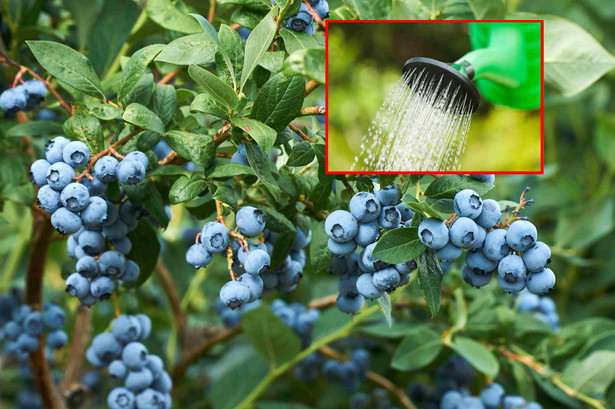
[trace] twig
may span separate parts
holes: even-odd
[[[320,83],[315,80],[310,80],[306,85],[305,95],[306,97],[317,88],[321,85]]]
[[[216,157],[228,158],[232,158],[232,154],[231,153],[221,152],[216,152]]]
[[[348,180],[345,177],[341,180],[345,187],[348,193],[352,196],[356,195],[354,190],[351,186]]]
[[[221,129],[217,131],[213,138],[215,143],[217,147],[218,146],[225,141],[230,137],[230,130],[232,129],[232,125],[230,124],[226,124],[228,125],[224,125]]]
[[[314,19],[321,27],[326,28],[326,26],[324,22],[320,17],[316,10],[311,6],[307,0],[303,0],[303,3],[306,4],[306,5],[308,9],[311,13],[313,15]]]
[[[119,296],[118,298],[117,292],[113,292],[112,296],[114,307],[115,316],[116,318],[122,315],[119,301]]]
[[[381,375],[371,371],[367,371],[366,376],[367,379],[385,389],[396,397],[403,407],[407,409],[417,409],[417,408],[406,394],[404,390],[400,388],[388,379]],[[333,359],[340,361],[345,361],[346,359],[343,354],[326,345],[320,348],[319,352]]]
[[[186,319],[181,309],[179,297],[169,271],[165,264],[159,259],[156,266],[156,270],[160,279],[162,282],[162,286],[171,306],[178,329],[180,342],[183,346],[185,340],[186,328],[187,328]]]
[[[178,75],[181,71],[182,70],[177,69],[171,71],[161,78],[157,83],[157,85],[161,85],[166,84],[169,82]],[[216,1],[214,0],[213,0],[214,2]]]
[[[209,12],[208,16],[208,20],[211,24],[212,23],[214,18],[216,5],[216,0],[211,0]]]
[[[291,124],[288,125],[290,129],[299,134],[302,139],[307,141],[311,143],[315,143],[315,141],[313,140],[308,136],[301,130],[296,126],[291,123]]]
[[[338,294],[334,294],[313,300],[308,304],[308,308],[320,309],[324,309],[331,306],[336,304],[336,299],[337,301]]]
[[[301,194],[298,200],[302,203],[312,211],[315,215],[324,220],[327,218],[328,214],[326,211],[318,211],[315,207],[313,203],[305,198],[305,195]]]
[[[325,115],[326,113],[326,107],[324,106],[313,106],[315,107],[310,107],[302,109],[299,116],[318,115]]]
[[[243,27],[240,24],[234,23],[230,25],[231,28],[235,30],[237,30]]]
[[[179,156],[176,151],[171,151],[170,153],[158,162],[158,165],[161,166],[167,165],[173,162],[173,161],[179,157]]]
[[[84,361],[83,358],[85,354],[89,340],[88,331],[91,319],[91,309],[83,306],[79,306],[75,315],[74,323],[74,327],[71,339],[71,346],[69,354],[69,359],[60,388],[65,391],[74,388],[79,382],[81,370]]]

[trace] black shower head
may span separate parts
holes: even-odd
[[[473,112],[477,109],[480,103],[480,95],[477,88],[469,78],[461,72],[450,65],[434,59],[421,57],[418,57],[407,60],[403,67],[402,72],[404,73],[415,68],[425,70],[424,72],[429,76],[436,76],[442,78],[442,85],[441,90],[444,90],[449,83],[453,83],[454,86],[459,86],[462,92],[469,97]],[[468,75],[472,78],[472,72],[468,71]],[[462,64],[456,64],[464,68]]]

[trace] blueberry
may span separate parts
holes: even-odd
[[[9,321],[4,327],[3,336],[6,340],[11,341],[15,341],[17,340],[19,336],[23,331],[22,327],[16,322],[14,321]]]
[[[405,203],[401,202],[396,207],[400,213],[401,215],[401,219],[402,223],[404,223],[411,220],[412,219],[414,215],[414,211],[409,208]]]
[[[352,197],[349,204],[350,212],[359,223],[367,223],[378,219],[380,212],[380,203],[374,194],[367,192],[359,192]]]
[[[101,362],[105,363],[106,365],[110,364],[113,360],[117,359],[121,356],[122,352],[122,346],[111,333],[100,333],[93,339],[92,344],[93,351],[98,359],[99,358]]]
[[[287,27],[292,29],[296,31],[305,31],[313,22],[313,17],[306,5],[302,3],[299,11],[295,15],[291,17],[286,19]]]
[[[401,197],[401,193],[399,188],[392,184],[383,188],[375,193],[376,196],[381,206],[394,206],[398,204]]]
[[[358,277],[356,284],[356,288],[359,294],[365,298],[373,300],[379,298],[383,295],[383,291],[378,289],[374,284],[373,279],[373,274],[369,273],[365,273]]]
[[[125,159],[134,160],[140,162],[143,166],[146,171],[149,165],[149,161],[148,158],[146,154],[140,151],[135,151],[128,153],[125,157]]]
[[[90,152],[87,146],[83,142],[77,141],[73,141],[64,146],[62,153],[63,157],[63,161],[69,165],[74,168],[79,168],[85,166],[89,160],[90,156]]]
[[[124,237],[120,239],[111,240],[111,243],[114,249],[119,252],[123,254],[129,254],[132,248],[132,244],[131,240],[127,237]]]
[[[504,409],[519,409],[524,408],[526,403],[525,399],[520,396],[505,396],[502,401],[502,405]]]
[[[50,109],[45,108],[38,111],[36,118],[39,120],[54,121],[56,120],[58,116],[56,112]]]
[[[350,293],[357,292],[357,288],[356,284],[359,277],[355,275],[349,274],[351,273],[347,273],[342,275],[339,279],[337,284],[338,292],[341,294],[346,294]]]
[[[48,170],[51,164],[47,160],[43,159],[39,159],[32,163],[30,168],[29,177],[30,181],[36,186],[41,187],[47,184],[47,180],[46,178]]]
[[[83,224],[87,226],[97,226],[101,224],[104,220],[107,214],[107,204],[105,200],[99,197],[95,196],[91,196],[88,201],[87,206],[82,210],[80,214]]]
[[[130,370],[125,379],[125,385],[129,390],[136,391],[142,390],[146,388],[152,384],[153,380],[153,376],[150,371],[146,368],[140,368],[142,369]]]
[[[141,340],[145,339],[150,335],[151,331],[152,324],[150,318],[144,314],[136,314],[134,317],[139,321],[141,330],[140,332],[139,339]]]
[[[37,196],[37,203],[41,209],[48,213],[53,213],[61,207],[60,193],[53,189],[48,185],[43,185],[39,190]]]
[[[406,262],[397,264],[394,265],[395,269],[401,274],[408,274],[417,269],[417,264],[415,260],[411,260]]]
[[[482,402],[479,398],[473,396],[469,396],[465,395],[463,399],[461,406],[465,409],[485,409],[485,408]]]
[[[100,255],[99,260],[98,258],[100,272],[104,275],[113,278],[121,276],[125,271],[126,265],[126,261],[125,256],[118,252],[114,251],[106,251]]]
[[[131,260],[126,260],[125,270],[123,274],[119,277],[123,282],[128,283],[132,283],[137,281],[139,277],[140,271],[138,264]]]
[[[395,228],[400,227],[401,215],[399,211],[396,207],[392,206],[386,206],[382,208],[381,213],[379,219],[379,223],[382,228],[389,230]]]
[[[471,248],[478,238],[478,227],[472,219],[465,217],[459,217],[450,225],[449,232],[450,241],[458,247],[465,248]]]
[[[41,313],[37,311],[31,311],[25,318],[23,327],[25,332],[30,335],[35,336],[41,334],[44,329],[44,326]]]
[[[137,395],[137,399],[136,400],[138,409],[170,409],[166,404],[166,399],[164,395],[157,391],[150,388],[148,388],[143,391]]]
[[[351,213],[343,210],[336,210],[328,216],[325,222],[325,229],[328,236],[335,241],[342,243],[348,242],[354,238],[358,231],[358,223]]]
[[[85,253],[89,255],[96,255],[104,248],[105,244],[105,239],[101,233],[95,231],[91,231],[87,230],[80,235],[79,234],[78,243]]]
[[[92,280],[90,284],[90,291],[91,295],[92,295],[100,300],[104,300],[109,299],[114,289],[114,285],[113,280],[106,276],[100,276]]]
[[[102,226],[104,227],[109,226],[116,222],[118,218],[118,213],[114,205],[111,201],[107,200],[106,201],[107,207],[107,211],[106,215],[103,219]]]
[[[498,261],[508,255],[512,252],[506,241],[507,231],[503,229],[495,229],[487,234],[484,241],[483,248],[484,255],[491,260]]]
[[[488,284],[489,284],[492,278],[492,273],[480,274],[476,272],[470,267],[468,265],[464,265],[462,272],[462,277],[465,282],[470,285],[476,288],[479,288]]]
[[[505,277],[498,274],[498,284],[504,292],[511,294],[512,293],[517,293],[523,290],[526,285],[525,281],[525,277],[517,279],[509,276]]]
[[[66,292],[72,297],[77,297],[79,298],[89,294],[90,284],[89,280],[78,273],[73,273],[67,278],[66,283]]]
[[[118,219],[113,223],[107,225],[103,227],[103,232],[106,237],[111,240],[117,240],[121,239],[126,236],[128,232],[128,228],[127,228],[126,224],[119,219]]]
[[[258,274],[262,272],[267,270],[270,265],[270,256],[266,251],[262,250],[255,250],[250,252],[246,257],[244,261],[243,265],[246,271],[250,274]]]
[[[320,0],[316,5],[314,8],[315,10],[318,14],[321,19],[326,19],[329,15],[329,6],[327,1],[325,0]]]
[[[99,301],[98,298],[93,296],[93,295],[89,293],[82,297],[79,297],[79,301],[81,305],[89,308],[95,304]]]
[[[58,349],[63,347],[68,341],[68,336],[65,331],[59,329],[49,332],[47,336],[47,346],[53,349]]]
[[[126,185],[136,185],[144,179],[146,169],[140,161],[136,160],[128,159],[123,159],[117,167],[116,172],[117,177],[120,183]]]
[[[477,180],[487,183],[493,184],[495,180],[495,174],[470,174],[469,176],[474,179]]]
[[[63,148],[71,141],[64,136],[59,136],[47,142],[45,146],[45,155],[48,162],[52,164],[63,161]]]
[[[232,155],[231,159],[231,163],[235,163],[240,164],[246,166],[250,166],[247,156],[246,150],[244,145],[241,144],[237,146],[237,151]]]
[[[481,212],[479,216],[475,218],[476,223],[485,228],[491,228],[500,221],[501,217],[501,212],[499,203],[496,201],[491,199],[483,200],[482,208]]]
[[[125,200],[120,206],[119,211],[119,216],[120,220],[128,226],[131,231],[130,226],[137,226],[138,222],[142,215],[143,211],[142,207],[139,205],[135,205],[131,202],[129,200]]]
[[[74,169],[67,164],[63,162],[57,162],[50,165],[48,169],[46,177],[48,185],[55,190],[62,191],[65,187],[71,183],[73,179],[76,175]]]
[[[464,189],[456,194],[453,201],[455,212],[461,217],[466,217],[472,219],[476,218],[481,214],[483,203],[481,197],[474,191],[470,189]]]
[[[394,290],[400,281],[400,274],[394,267],[389,267],[382,270],[378,271],[373,274],[373,278],[374,286],[381,291],[385,291],[390,292]]]
[[[16,346],[19,353],[24,354],[28,353],[33,352],[38,349],[39,345],[38,339],[34,336],[30,335],[26,333],[21,333],[18,338]]]
[[[525,405],[524,409],[543,409],[542,405],[536,402],[530,402]]]
[[[361,260],[365,268],[370,272],[374,272],[378,270],[381,270],[386,267],[387,264],[373,256],[372,252],[375,247],[377,243],[372,243],[365,248],[361,256]]]
[[[248,237],[253,237],[262,233],[265,227],[265,216],[262,211],[251,206],[244,206],[236,213],[236,224],[242,234]]]
[[[262,273],[260,273],[260,275],[263,281],[264,288],[275,288],[278,283],[278,276],[275,272],[271,271],[266,271]]]
[[[500,384],[494,382],[488,385],[482,390],[481,395],[481,399],[486,408],[487,409],[498,409],[505,394],[504,389]]]
[[[483,248],[484,240],[486,236],[486,230],[482,227],[478,225],[477,226],[478,232],[477,237],[474,243],[469,249],[470,250],[474,250],[481,249]]]
[[[247,287],[250,293],[250,296],[247,302],[250,303],[260,298],[263,290],[263,281],[259,275],[248,274],[244,274],[238,278],[237,281]]]
[[[132,370],[136,370],[144,368],[147,362],[149,353],[146,347],[142,343],[138,342],[129,342],[124,348],[122,352],[122,360],[128,369]]]
[[[538,272],[543,270],[550,263],[551,259],[551,252],[549,247],[543,242],[537,241],[535,245],[530,248],[523,253],[523,260],[526,266],[528,271],[533,272]]]
[[[156,379],[162,374],[164,367],[162,359],[156,355],[150,354],[149,356],[148,354],[147,363],[146,361],[145,367],[149,369],[152,374],[154,379]]]
[[[153,382],[152,387],[160,392],[165,393],[169,392],[172,388],[173,384],[171,378],[167,372],[163,371],[157,379]]]
[[[114,360],[109,366],[109,373],[113,378],[120,379],[124,379],[128,373],[128,369],[124,363],[120,360]]]
[[[46,327],[50,329],[54,329],[54,330],[62,328],[64,325],[66,316],[64,311],[59,306],[55,305],[51,305],[43,314],[43,322]]]
[[[527,278],[526,283],[527,288],[531,293],[538,294],[545,294],[551,291],[555,284],[556,279],[554,274],[552,270],[548,268],[544,268],[542,271],[530,273]]]
[[[222,223],[216,222],[207,222],[204,226],[201,232],[201,242],[206,248],[209,253],[219,253],[227,249],[229,242],[229,233],[226,227]]]
[[[463,407],[461,406],[463,399],[463,395],[456,391],[447,391],[442,397],[440,404],[440,409],[462,409]]]
[[[351,355],[352,361],[356,363],[363,372],[364,373],[369,370],[371,359],[371,354],[366,350],[361,348],[353,351]]]
[[[506,237],[506,241],[509,247],[517,251],[525,251],[533,247],[536,242],[537,236],[537,231],[535,227],[531,222],[524,220],[518,220],[513,222],[509,228]]]
[[[357,293],[350,293],[346,294],[339,294],[336,301],[336,304],[339,310],[345,313],[350,314],[355,314],[363,307],[364,303],[364,297]]]
[[[305,248],[310,244],[312,236],[312,232],[310,231],[309,231],[306,237],[305,233],[299,228],[297,228],[297,233],[294,239],[293,244],[293,249],[296,250],[300,250]]]
[[[223,286],[220,291],[220,298],[222,302],[230,308],[234,309],[248,302],[251,296],[250,289],[245,285],[239,282],[235,281],[230,281]]]
[[[12,113],[16,112],[25,108],[27,103],[27,94],[23,88],[19,86],[15,88],[11,88],[6,90],[0,94],[0,108],[8,113]]]
[[[210,263],[212,259],[211,254],[207,250],[205,246],[199,243],[198,243],[191,246],[186,253],[186,259],[187,263],[191,265],[197,269],[200,267],[206,267]]]
[[[461,256],[463,250],[450,242],[448,242],[445,246],[435,251],[435,256],[444,261],[453,261]]]
[[[421,222],[418,229],[418,234],[419,238],[424,245],[433,249],[439,249],[444,247],[449,242],[449,231],[445,223],[439,219],[429,218]]]
[[[87,188],[83,184],[77,183],[69,183],[62,191],[60,196],[62,204],[69,210],[73,212],[79,212],[87,207],[89,203],[89,192]]]
[[[96,177],[96,174],[93,174],[93,180],[91,180],[87,177],[82,178],[80,182],[87,187],[90,194],[90,196],[99,196],[105,193],[107,186],[107,184]]]
[[[357,243],[354,241],[349,241],[344,243],[340,243],[333,240],[334,239],[328,238],[328,247],[331,252],[336,255],[347,255],[353,253],[357,247]]]
[[[489,259],[485,256],[482,250],[479,249],[475,250],[467,251],[465,259],[467,265],[477,274],[482,275],[493,272],[496,268],[498,264],[497,262]]]
[[[540,309],[540,296],[533,294],[528,291],[524,290],[524,291],[520,293],[518,307],[520,311],[532,311]]]
[[[104,156],[97,160],[94,166],[94,169],[96,177],[103,182],[108,183],[115,181],[117,179],[116,172],[118,165],[118,160],[111,156]]]
[[[509,282],[514,282],[520,279],[524,279],[526,274],[526,268],[521,257],[513,254],[505,257],[499,262],[498,267],[498,274],[504,279]]]
[[[543,312],[547,314],[554,313],[556,312],[556,307],[554,301],[550,298],[546,297],[542,297],[540,300],[540,308]]]
[[[29,80],[24,83],[23,87],[25,91],[28,95],[29,99],[34,99],[35,104],[39,104],[45,97],[47,93],[47,88],[45,84],[41,81],[37,80]]]
[[[97,356],[95,351],[93,347],[91,346],[87,349],[86,354],[86,359],[94,366],[98,368],[102,368],[108,365],[108,362],[104,362]]]
[[[279,286],[288,287],[298,284],[302,276],[302,266],[298,263],[292,260],[289,265],[282,273],[278,274]]]

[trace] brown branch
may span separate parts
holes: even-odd
[[[341,180],[345,187],[348,193],[352,196],[356,195],[354,190],[349,183],[349,182],[345,177]]]
[[[313,140],[308,136],[301,130],[296,126],[291,123],[290,125],[289,123],[289,128],[295,132],[299,134],[302,139],[307,141],[311,143],[315,143],[315,141]]]
[[[230,136],[230,130],[232,129],[232,125],[230,124],[226,124],[228,125],[224,125],[221,129],[217,131],[213,138],[214,140],[215,145],[218,146],[228,139]]]
[[[171,163],[180,156],[175,151],[171,151],[169,154],[158,162],[158,165],[161,166],[167,165]]]
[[[216,157],[227,158],[232,158],[232,154],[231,153],[221,152],[216,152]]]
[[[338,294],[334,294],[313,300],[308,304],[308,308],[320,309],[324,309],[329,307],[335,305],[337,300]]]
[[[326,107],[324,106],[313,106],[315,107],[310,107],[302,109],[299,116],[318,115],[325,115],[326,113]]]
[[[417,408],[408,397],[403,389],[400,388],[388,379],[379,374],[368,370],[365,377],[370,381],[380,386],[385,389],[396,397],[404,408],[409,409],[417,409]],[[324,355],[339,361],[344,361],[347,359],[344,355],[330,347],[325,345],[318,350]]]
[[[182,378],[189,367],[204,356],[214,345],[228,340],[242,332],[241,327],[236,327],[231,329],[225,329],[214,335],[204,343],[189,350],[175,367],[172,376],[174,383],[178,384],[180,379]]]
[[[186,319],[181,309],[181,302],[169,271],[165,264],[160,259],[156,266],[156,270],[161,281],[163,289],[170,303],[178,329],[180,345],[183,344],[185,340],[186,328],[187,328]]]
[[[243,27],[240,24],[234,23],[230,25],[231,28],[235,30],[237,30]]]
[[[178,69],[177,70],[173,70],[168,73],[160,79],[157,83],[157,85],[161,85],[166,84],[169,82],[179,74],[182,71]]]
[[[306,84],[306,88],[305,95],[306,97],[317,88],[321,85],[320,83],[315,80],[311,80]]]
[[[69,354],[69,359],[60,388],[65,391],[73,389],[78,385],[85,354],[89,340],[88,331],[91,319],[91,309],[83,306],[79,306],[75,315],[73,334],[71,338],[71,346]]]
[[[326,28],[326,26],[324,22],[316,11],[309,3],[307,0],[303,0],[303,3],[306,4],[306,5],[308,9],[311,13],[313,15],[314,19],[321,27]]]
[[[212,23],[214,18],[216,5],[216,0],[211,0],[209,12],[208,16],[208,20],[211,24]]]

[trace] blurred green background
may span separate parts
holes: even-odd
[[[333,23],[329,25],[329,102],[329,169],[333,171],[345,171],[349,170],[360,147],[362,139],[387,95],[401,76],[401,68],[407,59],[420,56],[432,58],[445,62],[453,62],[471,50],[467,23],[441,23]],[[480,107],[473,115],[465,152],[461,157],[461,169],[465,171],[540,171],[541,134],[539,110],[523,111],[491,104],[483,98]]]

